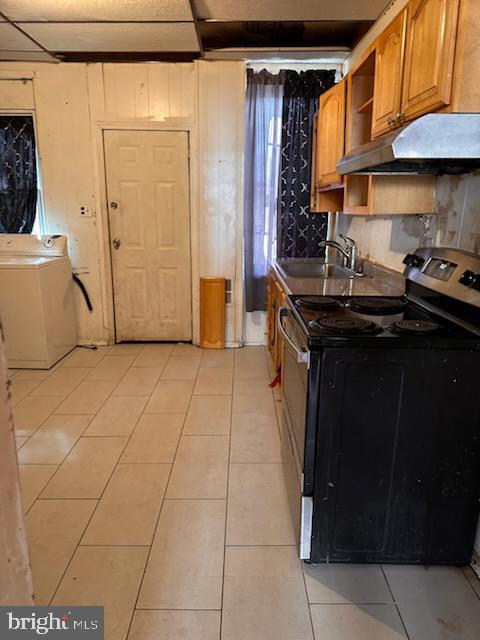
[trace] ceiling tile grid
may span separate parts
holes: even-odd
[[[32,53],[31,59],[49,59],[48,52],[66,60],[99,60],[124,58],[128,60],[192,59],[213,51],[231,48],[244,49],[276,47],[295,47],[306,50],[327,47],[352,48],[391,0],[248,0],[0,0],[0,59],[28,59],[28,52]]]
[[[198,18],[204,20],[247,21],[286,21],[375,20],[390,2],[390,0],[321,0],[194,0],[194,4]]]
[[[82,21],[192,21],[193,17],[189,0],[0,0],[0,11],[14,22],[27,21],[65,21],[69,22]]]
[[[64,52],[156,52],[160,51],[193,52],[199,51],[199,47],[194,24],[190,23],[176,23],[172,25],[163,23],[22,23],[22,29],[49,51]]]
[[[41,47],[37,46],[34,42],[13,25],[12,25],[7,22],[0,22],[0,50],[5,51],[41,51]]]

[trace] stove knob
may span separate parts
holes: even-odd
[[[480,291],[480,274],[475,274],[473,278],[472,279],[471,285],[470,285],[472,289],[479,291]]]
[[[467,287],[471,285],[475,277],[475,273],[470,270],[466,270],[460,277],[458,282]]]
[[[422,266],[423,265],[425,261],[422,257],[415,254],[407,254],[402,262],[409,267],[414,267],[418,268]]]

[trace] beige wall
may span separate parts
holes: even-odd
[[[109,254],[106,250],[108,235],[102,137],[104,128],[188,130],[190,142],[191,215],[194,337],[198,337],[198,280],[201,275],[225,276],[232,279],[234,290],[233,302],[227,311],[227,342],[236,345],[241,339],[242,290],[241,281],[241,256],[243,181],[244,64],[240,62],[200,62],[192,64],[95,64],[0,63],[0,112],[34,111],[42,177],[47,232],[68,234],[73,268],[79,272],[91,296],[94,312],[89,313],[79,292],[75,292],[79,342],[105,342],[113,338],[113,311]],[[32,89],[27,100],[20,77],[30,78]],[[79,213],[82,206],[87,208],[87,216]]]
[[[9,399],[7,389],[7,374],[3,351],[2,327],[0,323],[0,605],[29,605],[33,603],[33,589],[26,537],[23,511],[21,502],[15,439]]]

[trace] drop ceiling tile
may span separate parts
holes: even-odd
[[[0,60],[5,61],[35,61],[56,62],[60,62],[58,60],[46,52],[40,51],[0,51]]]
[[[171,24],[161,23],[73,23],[22,23],[22,28],[39,42],[43,46],[50,51],[69,52],[155,52],[184,51],[193,52],[199,50],[198,41],[193,23],[184,22]]]
[[[19,30],[14,26],[6,22],[2,22],[0,25],[0,51],[13,51],[17,50],[30,51],[40,51],[41,49]]]
[[[0,11],[14,21],[96,21],[100,20],[121,21],[142,21],[171,20],[185,21],[192,20],[192,15],[189,0],[164,0],[158,1],[148,0],[0,0]]]
[[[337,0],[333,3],[329,0],[201,0],[194,0],[197,16],[202,19],[211,19],[231,21],[252,21],[261,20],[276,21],[291,20],[295,21],[310,20],[374,20],[389,3],[389,0]]]

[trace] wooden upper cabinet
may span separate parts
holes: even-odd
[[[372,123],[372,138],[384,133],[398,125],[398,114],[400,110],[402,94],[402,79],[404,55],[406,19],[406,10],[399,14],[379,37],[376,44],[376,60]]]
[[[342,184],[342,178],[337,172],[337,164],[344,154],[345,106],[345,81],[342,80],[320,96],[319,119],[317,125],[317,178],[319,187],[338,186]]]
[[[457,23],[458,19],[459,0],[411,0],[407,7],[407,29],[401,111],[401,119],[409,120],[426,113],[440,109],[450,103]]]

